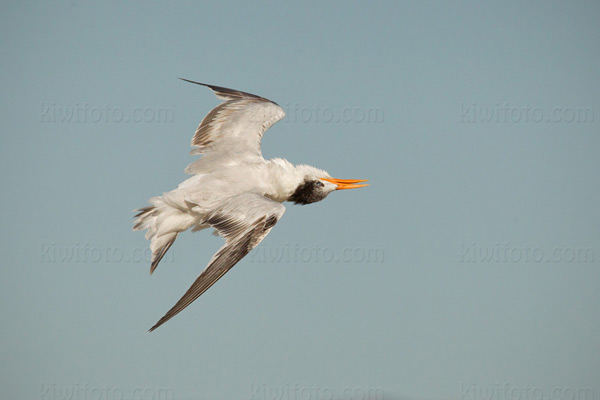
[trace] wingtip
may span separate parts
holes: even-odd
[[[207,87],[213,91],[219,99],[225,100],[230,99],[248,99],[248,98],[257,100],[266,101],[276,104],[278,104],[266,98],[257,95],[242,91],[225,87],[193,81],[185,78],[178,77],[178,79],[191,83]]]
[[[157,323],[148,330],[148,332],[152,332],[162,325],[165,321],[164,322],[162,318]]]
[[[208,87],[211,87],[207,84],[195,81],[190,80],[185,78],[177,77],[179,79],[183,81],[191,83]]]

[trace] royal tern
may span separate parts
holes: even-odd
[[[208,265],[182,297],[149,331],[153,331],[183,310],[203,293],[262,241],[285,212],[285,207],[281,203],[288,201],[303,205],[321,201],[334,190],[349,189],[366,186],[366,180],[334,179],[326,171],[307,165],[294,165],[284,159],[279,158],[264,160],[261,151],[261,139],[266,130],[285,116],[284,110],[273,101],[248,93],[180,78],[185,81],[210,88],[222,102],[204,117],[191,140],[192,155],[202,154],[200,158],[189,165],[185,171],[193,176],[183,182],[174,190],[149,199],[150,206],[139,209],[134,222],[134,230],[147,230],[145,237],[151,241],[150,247],[152,254],[150,273],[152,273],[180,233],[190,228],[195,231],[211,227],[225,239],[225,243],[212,258]]]

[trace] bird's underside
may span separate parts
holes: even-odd
[[[267,129],[285,116],[283,109],[272,101],[255,95],[231,89],[184,80],[189,82],[209,87],[223,102],[209,112],[199,125],[192,140],[192,154],[200,154],[201,158],[189,165],[185,171],[193,175],[172,191],[149,199],[151,205],[138,210],[134,224],[134,230],[147,230],[146,239],[151,241],[152,258],[150,272],[154,271],[179,234],[188,229],[195,231],[211,227],[225,239],[225,243],[210,260],[207,266],[184,295],[149,331],[154,330],[179,313],[207,290],[228,271],[262,241],[285,212],[285,208],[281,203],[287,200],[300,204],[307,204],[321,200],[334,190],[366,186],[355,184],[364,181],[332,179],[327,172],[306,165],[294,166],[285,160],[279,159],[265,161],[261,153],[261,139]]]

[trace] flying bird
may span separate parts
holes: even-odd
[[[285,112],[278,104],[266,98],[236,90],[192,81],[180,78],[185,81],[210,88],[222,102],[204,117],[191,140],[192,155],[202,155],[184,170],[192,175],[174,190],[149,199],[150,205],[136,211],[133,230],[147,230],[145,237],[149,240],[152,253],[150,271],[151,275],[180,233],[189,229],[193,231],[214,228],[216,233],[225,239],[225,243],[212,258],[205,269],[181,298],[149,331],[154,330],[172,318],[193,302],[261,242],[286,211],[282,203],[288,201],[303,205],[321,201],[333,191],[363,187],[366,180],[334,179],[326,171],[307,165],[295,165],[282,158],[264,159],[261,152],[261,140],[264,133],[275,123],[285,117]]]

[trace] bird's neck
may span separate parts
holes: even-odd
[[[266,194],[266,196],[281,203],[288,200],[296,190],[304,181],[304,172],[296,166],[286,160],[277,158],[268,161],[267,165],[267,169],[271,185],[271,189]]]

